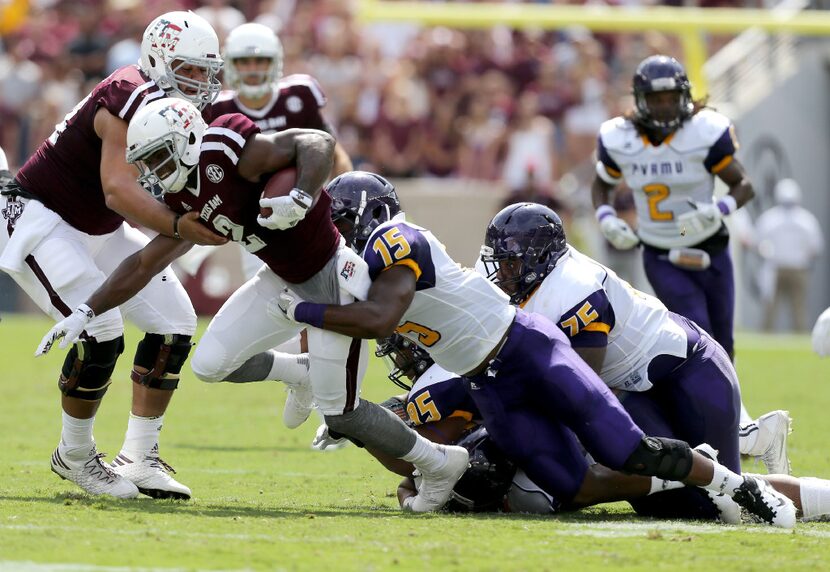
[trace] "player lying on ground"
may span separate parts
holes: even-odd
[[[528,512],[545,514],[573,510],[600,503],[628,500],[638,514],[665,518],[718,519],[728,523],[740,523],[740,507],[724,494],[696,494],[700,489],[652,477],[629,475],[608,469],[586,457],[587,471],[582,471],[583,463],[557,464],[557,458],[551,461],[563,473],[582,480],[575,497],[552,496],[538,486],[500,451],[487,434],[475,405],[464,389],[461,378],[435,365],[427,352],[396,334],[379,342],[376,353],[390,362],[390,380],[408,391],[405,396],[389,398],[384,404],[410,422],[420,434],[436,442],[461,444],[470,450],[471,465],[456,485],[446,509],[454,511],[487,511]],[[823,519],[830,515],[830,481],[811,478],[796,479],[786,475],[758,476],[768,481],[780,492],[790,497],[805,520]],[[413,481],[407,477],[400,485],[398,498],[402,499],[414,493]],[[386,461],[387,467],[398,474],[409,475],[412,467]]]
[[[299,294],[287,291],[270,310],[302,323],[360,338],[384,338],[396,331],[429,351],[433,359],[447,371],[459,372],[494,442],[545,491],[553,494],[567,486],[567,480],[560,480],[549,460],[562,455],[578,458],[581,454],[580,442],[597,461],[615,470],[674,480],[726,494],[767,523],[791,528],[795,522],[795,508],[791,501],[755,477],[741,476],[691,449],[687,442],[645,435],[620,405],[609,389],[572,349],[566,336],[546,318],[514,308],[505,294],[479,274],[464,270],[448,256],[441,244],[428,230],[390,217],[398,213],[375,203],[372,197],[390,194],[388,190],[378,188],[364,172],[342,174],[329,185],[335,201],[339,185],[360,178],[364,186],[367,211],[376,212],[379,225],[370,233],[362,256],[368,264],[372,283],[366,301],[338,306],[303,301]]]
[[[345,245],[331,220],[329,194],[321,188],[331,168],[334,140],[323,131],[291,130],[264,136],[249,119],[239,114],[224,115],[206,126],[194,107],[184,102],[152,102],[134,117],[128,131],[128,159],[139,166],[142,182],[150,189],[160,188],[169,207],[179,213],[198,212],[203,225],[216,229],[258,256],[266,265],[226,302],[208,326],[196,349],[190,367],[203,382],[273,380],[275,363],[271,349],[296,335],[302,327],[279,312],[268,311],[270,303],[289,285],[310,299],[335,304],[365,297],[369,284],[365,262]],[[445,503],[453,485],[467,467],[468,453],[462,447],[437,446],[418,435],[387,410],[359,397],[365,362],[362,341],[314,328],[308,333],[310,380],[296,390],[311,394],[330,428],[389,456],[413,463],[425,476],[425,486],[406,508],[419,512],[438,509]],[[87,302],[46,334],[38,352],[44,352],[63,335],[62,347],[76,340],[92,316],[127,301],[160,270],[189,248],[188,242],[159,235],[142,250],[125,260]],[[270,174],[296,163],[296,186],[288,195],[259,199]],[[293,416],[289,425],[299,425],[307,418],[311,407],[292,404],[295,391],[286,402],[286,416]],[[260,213],[260,206],[274,210],[267,216]]]

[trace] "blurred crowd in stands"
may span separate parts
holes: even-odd
[[[462,31],[404,23],[360,24],[356,18],[356,3],[345,0],[47,0],[32,0],[26,18],[4,13],[0,51],[0,143],[14,166],[20,166],[59,121],[98,81],[118,67],[138,61],[141,34],[152,17],[172,9],[192,9],[210,20],[222,41],[229,31],[245,21],[257,21],[276,29],[285,47],[285,74],[306,73],[317,78],[329,100],[325,113],[358,168],[371,168],[391,177],[462,177],[505,182],[508,188],[524,196],[557,195],[557,182],[563,174],[589,162],[599,125],[629,105],[630,76],[638,60],[656,52],[682,55],[673,37],[658,34],[598,35],[578,27],[561,31],[495,29]]]

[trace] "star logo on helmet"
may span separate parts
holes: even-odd
[[[214,164],[209,164],[205,171],[207,177],[209,181],[215,184],[221,182],[224,177],[224,172],[222,168],[218,165]]]

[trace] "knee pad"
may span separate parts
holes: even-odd
[[[687,477],[691,470],[693,459],[692,450],[686,442],[672,439],[646,436],[642,439],[637,448],[629,457],[623,465],[623,470],[633,474],[658,477],[666,480],[681,481]]]
[[[100,400],[106,392],[111,382],[111,375],[114,369],[118,356],[124,351],[124,340],[122,335],[113,340],[105,342],[98,342],[93,339],[80,341],[74,344],[68,353],[64,362],[58,384],[60,390],[65,396],[91,401]]]
[[[135,356],[134,365],[147,369],[148,373],[140,373],[133,369],[131,376],[133,382],[155,389],[170,390],[175,390],[179,382],[179,375],[192,346],[190,335],[169,334],[165,335],[148,333],[138,345]]]

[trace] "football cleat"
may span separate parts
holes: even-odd
[[[757,429],[757,436],[755,444],[750,454],[761,460],[764,464],[769,474],[791,474],[791,468],[787,453],[787,444],[788,436],[791,432],[791,420],[787,411],[777,410],[763,415],[756,420],[740,428],[740,434],[746,435]]]
[[[61,443],[54,451],[51,460],[51,470],[63,479],[71,481],[90,494],[95,495],[109,495],[117,498],[130,499],[138,496],[139,491],[135,484],[113,472],[108,465],[102,462],[103,453],[98,453],[95,444],[78,447],[72,448],[66,447]]]
[[[158,456],[158,451],[156,446],[149,454],[145,454],[143,459],[135,459],[122,452],[109,464],[113,472],[133,483],[141,493],[156,499],[170,499],[187,500],[191,498],[191,489],[177,481],[170,475],[176,471]]]
[[[421,471],[421,481],[418,494],[405,500],[403,506],[404,510],[414,512],[428,512],[440,510],[448,501],[455,485],[469,466],[469,453],[464,447],[456,446],[437,445],[438,449],[444,452],[446,456],[446,462],[443,468],[434,472],[427,472]]]
[[[767,482],[755,476],[749,475],[743,475],[744,482],[734,492],[732,496],[733,500],[746,510],[753,520],[774,526],[784,528],[794,528],[796,521],[796,508],[791,500],[777,491]]]
[[[286,384],[288,388],[286,399],[283,411],[283,422],[286,427],[290,429],[296,428],[303,424],[308,418],[314,406],[313,395],[310,379],[307,375],[299,384]]]
[[[716,493],[713,491],[704,489],[707,493],[718,512],[718,517],[720,521],[726,524],[741,524],[742,520],[741,516],[742,514],[741,507],[731,498],[727,495],[722,493]]]

